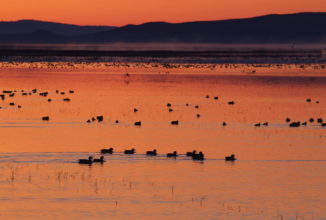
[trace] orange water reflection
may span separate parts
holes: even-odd
[[[325,217],[325,169],[326,151],[325,130],[317,122],[309,123],[306,127],[290,128],[285,121],[285,117],[306,122],[310,117],[326,119],[325,107],[326,99],[325,89],[326,78],[319,75],[282,76],[282,71],[266,75],[255,75],[237,74],[229,76],[221,74],[150,74],[132,73],[129,77],[125,76],[125,70],[118,72],[89,73],[76,71],[67,73],[29,70],[11,71],[0,72],[0,89],[5,89],[50,91],[47,98],[37,95],[23,96],[19,93],[0,102],[0,165],[0,218],[19,219],[108,219],[166,219],[199,219],[319,219]],[[138,155],[126,157],[120,153],[106,157],[107,163],[103,165],[81,166],[74,162],[79,158],[84,158],[91,154],[98,157],[97,151],[104,147],[114,147],[118,152],[135,146]],[[192,161],[184,156],[177,159],[166,159],[162,154],[176,150],[181,154],[194,149],[202,150],[208,159],[202,163]],[[232,152],[240,159],[234,163],[227,163],[221,159]],[[104,122],[87,124],[86,120],[97,115],[104,115]],[[157,148],[160,157],[156,158],[147,158],[143,152]],[[269,121],[269,127],[254,127],[255,123]],[[74,94],[56,94],[57,89],[61,91],[75,90]],[[133,122],[142,120],[142,127],[134,127]],[[50,122],[42,121],[40,117],[50,115]],[[180,120],[179,126],[170,125],[171,120]],[[9,102],[15,102],[23,107],[9,106]],[[171,103],[173,112],[168,112],[167,103]],[[70,154],[64,153],[40,153],[36,152],[75,152]],[[71,102],[63,102],[62,98],[71,98]],[[230,100],[235,101],[235,105],[227,105]],[[227,122],[227,126],[222,126],[223,121]],[[305,102],[310,97],[312,102]],[[137,107],[137,114],[132,110]],[[197,119],[196,114],[202,115]],[[116,125],[115,120],[121,121]],[[50,97],[53,101],[47,102]]]

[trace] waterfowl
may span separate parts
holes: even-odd
[[[49,116],[46,116],[42,117],[42,120],[47,121],[51,120],[50,119],[50,117]]]
[[[173,106],[169,103],[168,102],[166,106],[168,107],[170,107]]]
[[[193,150],[193,152],[188,152],[187,151],[186,156],[194,156],[192,155],[196,154],[196,150]]]
[[[171,124],[174,125],[178,125],[179,123],[179,121],[177,120],[173,121],[171,121]]]
[[[156,156],[157,154],[157,150],[155,149],[152,151],[147,151],[146,154],[148,156]]]
[[[69,93],[73,94],[74,92],[74,90],[69,90]]]
[[[270,123],[266,122],[262,124],[265,126],[268,126],[269,124]]]
[[[209,95],[206,95],[207,100],[209,97]]]
[[[286,122],[288,123],[292,120],[290,118],[286,118]]]
[[[118,124],[119,122],[119,120],[116,120],[115,123]]]
[[[305,102],[311,102],[311,99],[309,98],[305,100],[307,101]]]
[[[169,108],[169,112],[173,112],[173,109]]]
[[[176,151],[172,152],[174,153],[169,153],[168,152],[167,157],[177,157],[178,156]]]
[[[14,106],[16,104],[12,102],[8,104],[11,106]]]
[[[322,127],[326,127],[326,123],[322,123],[321,125]]]
[[[291,122],[293,123],[289,124],[289,127],[299,127],[300,126],[300,122]]]
[[[224,122],[223,121],[222,126],[226,126],[227,124],[228,123]]]
[[[253,126],[258,127],[262,126],[261,125],[261,123],[257,123]]]
[[[65,98],[64,100],[63,98],[63,101],[70,102],[70,99],[69,98]]]
[[[104,163],[105,162],[104,157],[105,156],[102,156],[98,159],[94,159],[93,162],[96,163]]]
[[[196,117],[199,118],[200,116],[200,114],[197,114]]]
[[[137,126],[141,126],[141,121],[137,121],[139,122],[135,122],[134,125]]]
[[[234,161],[238,159],[236,159],[234,154],[230,155],[232,156],[227,156],[225,157],[225,161]]]
[[[95,118],[99,121],[97,122],[102,122],[104,118],[103,116],[98,116]]]
[[[48,94],[48,92],[43,92],[38,94],[41,96],[42,96],[46,97]]]
[[[322,118],[318,118],[317,121],[319,123],[323,123],[323,119]]]
[[[301,122],[301,125],[306,126],[307,124],[307,122],[303,122],[302,124]]]
[[[101,149],[101,153],[104,154],[112,154],[113,152],[113,148],[108,148],[110,149]]]
[[[192,157],[193,160],[204,160],[205,158],[204,159],[204,154],[201,152],[197,153],[199,154],[193,154]]]
[[[134,111],[135,113],[139,111],[138,110],[137,108],[134,108]]]
[[[313,123],[315,121],[313,120],[315,119],[311,118],[310,117],[309,122]]]
[[[135,153],[135,149],[134,148],[130,150],[126,150],[125,149],[124,154],[134,154]]]
[[[194,107],[198,109],[200,107],[197,105]]]
[[[228,104],[230,105],[234,105],[236,103],[233,101],[229,101]]]
[[[51,99],[46,100],[49,102],[50,102],[53,100]]]
[[[91,156],[87,159],[79,159],[78,163],[79,161],[79,164],[87,164],[91,165],[93,162],[93,157]]]

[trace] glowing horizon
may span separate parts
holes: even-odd
[[[263,2],[260,0],[250,0],[246,1],[238,0],[221,0],[217,2],[216,0],[181,0],[175,1],[171,0],[167,0],[163,2],[155,2],[147,0],[139,0],[136,2],[133,0],[111,0],[108,4],[108,0],[94,0],[90,3],[85,1],[75,0],[46,0],[42,1],[36,0],[29,0],[28,2],[20,0],[2,0],[0,11],[0,21],[6,21],[29,20],[36,20],[81,25],[100,25],[121,26],[129,24],[139,24],[149,22],[162,21],[174,23],[208,20],[218,20],[244,18],[260,16],[270,14],[286,14],[304,12],[321,12],[326,11],[326,2],[323,0],[303,0],[300,2],[295,1],[273,0],[266,0]]]

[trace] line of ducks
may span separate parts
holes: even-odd
[[[79,162],[78,160],[79,164],[84,164],[101,163],[105,163],[104,156],[102,156],[97,159],[93,159],[93,157],[91,156],[87,159],[80,159]],[[187,152],[185,155],[188,157],[192,157],[193,160],[201,160],[199,161],[205,160],[204,154],[201,152],[197,153],[196,149],[191,152]],[[101,149],[100,152],[102,154],[112,154],[114,153],[114,149],[113,148],[110,148],[106,149]],[[166,157],[171,158],[176,158],[180,155],[177,154],[177,151],[174,151],[174,152],[166,154]],[[233,161],[237,160],[234,154],[225,157],[225,161]],[[146,154],[148,156],[157,156],[157,150],[155,149],[151,151],[147,151]],[[133,154],[137,153],[136,152],[134,148],[130,149],[128,149],[124,151],[124,154],[129,154],[127,155]]]

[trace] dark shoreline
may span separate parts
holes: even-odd
[[[23,49],[0,49],[0,57],[10,56],[39,57],[45,56],[50,57],[150,57],[157,58],[180,57],[206,57],[210,58],[231,57],[237,57],[241,58],[246,57],[253,57],[276,58],[288,58],[286,57],[294,58],[298,57],[299,58],[303,57],[314,58],[323,58],[323,50],[256,50],[257,49],[249,50],[226,50],[204,51],[180,51],[156,50],[136,51],[132,50],[126,51],[120,51],[116,50],[108,51],[86,50],[59,50],[33,49],[29,50]]]

